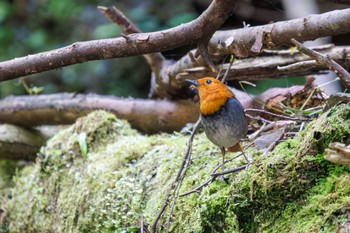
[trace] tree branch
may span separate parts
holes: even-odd
[[[336,62],[328,55],[323,55],[309,48],[308,48],[293,38],[291,40],[297,47],[299,51],[305,54],[314,59],[317,63],[327,67],[331,70],[335,72],[340,78],[345,87],[349,90],[350,90],[350,74],[341,66]]]
[[[346,10],[334,11],[318,15],[311,15],[307,17],[265,25],[235,30],[219,31],[214,34],[209,44],[209,52],[215,64],[220,64],[227,54],[233,54],[239,57],[245,57],[262,52],[266,49],[277,47],[283,45],[291,45],[290,39],[294,36],[302,39],[303,41],[316,39],[320,37],[350,32],[350,9],[344,9]],[[239,80],[259,80],[267,77],[276,78],[288,76],[307,75],[329,69],[323,65],[319,65],[313,66],[309,64],[302,69],[286,71],[277,69],[278,66],[291,64],[303,60],[308,60],[305,56],[288,51],[288,54],[278,54],[274,57],[250,58],[235,61],[232,66],[227,78],[230,80],[234,79]],[[197,54],[195,49],[176,62],[162,69],[161,79],[172,85],[165,89],[173,93],[180,94],[185,79],[194,79],[206,76],[216,76],[216,72],[210,69],[206,66],[207,62],[203,61],[202,56],[198,59],[194,58],[193,54]],[[338,62],[346,67],[350,67],[350,63],[346,56],[338,57],[345,54],[341,49],[332,54],[343,61]],[[224,70],[228,68],[230,64],[224,64],[221,68]],[[321,48],[324,50],[333,51],[328,48]],[[161,94],[162,97],[169,97]]]
[[[14,59],[0,63],[0,81],[8,80],[23,76],[41,72],[83,62],[94,60],[115,58],[164,51],[195,42],[201,38],[208,28],[216,28],[217,25],[205,24],[217,17],[224,19],[220,12],[225,12],[225,9],[231,9],[230,3],[223,1],[214,1],[210,7],[200,17],[195,20],[171,29],[157,32],[147,33],[132,34],[125,37],[79,42],[73,44],[59,49],[19,58]],[[290,38],[295,38],[300,41],[311,40],[324,36],[328,36],[350,32],[350,9],[332,11],[318,15],[312,15],[303,18],[243,29],[216,32],[210,41],[209,52],[223,54],[233,53],[239,56],[247,56],[253,52],[255,54],[265,48],[270,48],[286,44],[290,44]],[[261,41],[260,48],[254,47],[255,51],[251,51],[251,41],[258,41]],[[257,33],[262,30],[266,33]]]
[[[6,123],[27,127],[33,127],[41,125],[54,125],[71,124],[79,117],[84,116],[92,111],[100,109],[106,110],[112,112],[119,118],[128,120],[132,127],[146,133],[169,132],[178,131],[184,127],[188,122],[195,122],[198,118],[198,104],[188,100],[181,100],[177,101],[123,98],[119,98],[112,96],[105,96],[90,94],[89,95],[64,93],[60,94],[8,97],[0,101],[0,123]],[[250,108],[255,108],[259,109],[263,107],[262,105],[272,100],[277,96],[293,96],[307,87],[302,86],[294,86],[287,88],[272,88],[255,97],[238,90],[232,88],[236,96],[242,104],[245,109]],[[274,100],[275,105],[279,103]]]
[[[234,54],[239,57],[246,57],[250,55],[255,55],[266,49],[272,48],[283,45],[292,45],[290,39],[294,38],[300,41],[314,40],[318,38],[346,33],[350,32],[350,9],[337,10],[328,12],[321,14],[315,14],[296,19],[269,24],[265,25],[226,31],[217,31],[213,36],[209,43],[209,50],[211,53],[230,54]]]
[[[127,35],[135,33],[142,33],[142,31],[125,15],[118,9],[115,7],[105,7],[99,6],[98,9],[107,17],[113,22],[117,24],[123,32],[124,36]],[[148,54],[143,55],[146,60],[155,74],[159,74],[163,63],[166,60],[164,56],[160,53],[152,53]]]
[[[244,80],[248,81],[261,80],[265,78],[277,78],[289,76],[299,76],[319,73],[328,70],[328,67],[322,64],[318,64],[315,62],[310,62],[309,58],[298,52],[293,52],[289,50],[276,50],[273,56],[269,50],[267,56],[261,56],[253,58],[236,59],[232,65],[225,63],[220,66],[224,73],[230,66],[230,72],[228,72],[227,80]],[[190,62],[189,56],[185,56],[173,64],[166,68],[171,78],[172,82],[182,83],[186,79],[195,79],[206,76],[215,76],[215,74],[206,67],[201,64]],[[350,60],[346,58],[350,55],[350,46],[333,46],[331,47],[316,49],[313,50],[326,54],[344,67],[350,67]],[[300,63],[297,67],[284,67],[291,64]],[[222,55],[220,59],[224,59]]]
[[[123,37],[110,39],[96,40],[84,42],[77,42],[71,45],[58,49],[14,59],[0,63],[0,81],[9,80],[23,76],[63,67],[70,65],[94,60],[107,59],[144,54],[158,52],[168,50],[189,44],[197,43],[201,42],[211,36],[222,24],[228,17],[231,14],[235,0],[214,0],[205,12],[196,19],[188,23],[166,30],[156,32],[131,34]]]
[[[8,97],[0,102],[0,123],[8,123],[27,127],[31,127],[40,125],[69,124],[73,123],[77,118],[85,115],[94,110],[103,109],[112,112],[119,118],[128,120],[133,127],[141,131],[149,133],[155,133],[160,131],[171,132],[180,130],[187,122],[196,122],[198,115],[198,106],[191,101],[180,101],[174,102],[166,100],[152,100],[125,98],[119,98],[111,96],[72,94],[61,94],[30,96]]]

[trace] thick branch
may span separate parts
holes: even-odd
[[[119,98],[111,96],[72,94],[64,93],[66,94],[59,94],[32,96],[26,96],[8,97],[0,101],[0,123],[5,123],[28,127],[43,125],[71,124],[79,117],[86,115],[92,111],[100,109],[106,110],[113,113],[119,118],[128,120],[133,127],[143,132],[150,133],[180,131],[188,122],[195,122],[198,118],[198,105],[190,101],[180,101],[158,100],[123,98]],[[277,96],[293,96],[305,88],[302,86],[293,86],[288,88],[273,88],[266,91],[260,95],[255,97],[238,90],[233,90],[236,96],[242,104],[244,108],[262,108],[261,104],[266,103]],[[41,133],[44,130],[40,129]]]
[[[2,124],[4,125],[0,125],[0,159],[21,160],[19,159],[31,160],[35,159],[37,153],[46,140],[44,136],[38,131],[25,129],[14,125]]]
[[[290,39],[294,38],[300,41],[314,40],[318,38],[350,32],[350,8],[342,10],[337,10],[321,14],[316,14],[297,19],[274,23],[262,26],[259,26],[227,31],[219,31],[215,33],[210,41],[210,53],[234,54],[239,57],[246,57],[250,55],[255,55],[263,51],[263,49],[267,49],[283,45],[292,45]]]
[[[345,87],[349,90],[350,90],[350,74],[340,65],[336,62],[328,55],[323,55],[309,48],[308,48],[293,38],[290,40],[297,46],[298,50],[309,56],[314,59],[317,63],[327,67],[331,70],[335,72],[340,78]]]
[[[325,36],[329,36],[343,33],[350,32],[350,9],[334,11],[318,15],[312,15],[302,18],[260,26],[240,29],[236,30],[220,31],[216,32],[210,41],[209,50],[212,59],[218,64],[228,54],[233,54],[239,57],[246,57],[250,55],[255,55],[267,49],[283,45],[291,45],[290,39],[294,36],[303,40],[313,40]],[[293,55],[290,50],[279,62],[281,56],[257,58],[250,58],[243,60],[236,60],[228,73],[228,79],[249,80],[255,80],[270,77],[275,78],[288,76],[305,75],[327,70],[325,66],[319,64],[315,66],[310,65],[302,67],[302,69],[286,71],[278,70],[276,66],[286,65],[302,60],[309,59],[301,55]],[[192,54],[196,54],[196,51],[192,51],[175,63],[162,69],[162,80],[172,85],[167,89],[171,93],[178,93],[183,87],[183,80],[190,78],[193,79],[205,76],[216,76],[216,73],[209,69],[205,64],[202,59],[195,59]],[[337,61],[344,66],[349,68],[349,60],[344,57],[339,58],[343,61]],[[344,51],[338,51],[332,55],[335,56],[344,55]],[[225,70],[230,64],[225,64],[221,68]]]
[[[230,67],[230,72],[228,72],[227,80],[244,80],[249,81],[260,80],[266,78],[276,78],[290,76],[299,76],[313,74],[328,70],[328,67],[322,64],[317,64],[314,62],[309,62],[310,58],[298,52],[291,54],[291,50],[284,50],[280,51],[276,51],[276,55],[261,56],[254,58],[236,59],[232,65],[226,63],[221,66],[223,73]],[[193,63],[192,65],[188,63],[189,56],[185,56],[174,64],[166,68],[168,72],[172,77],[173,83],[177,82],[179,86],[185,79],[195,79],[206,76],[215,76],[215,73],[211,72],[207,67]],[[350,56],[350,47],[346,46],[337,46],[335,47],[331,47],[319,49],[314,49],[325,54],[326,54],[344,67],[350,68],[350,60],[346,58]],[[299,63],[304,61],[295,69],[290,69],[280,68],[292,64]]]
[[[58,49],[24,57],[14,59],[0,63],[0,81],[8,80],[23,76],[41,72],[93,60],[107,59],[121,57],[158,52],[168,50],[185,45],[196,43],[213,34],[231,14],[235,0],[214,0],[205,12],[196,19],[190,22],[170,29],[157,32],[133,34],[122,37],[110,39],[96,40],[84,42],[77,42],[71,45]]]
[[[198,107],[191,101],[183,101],[173,102],[165,100],[150,100],[126,98],[117,98],[112,96],[108,96],[72,94],[55,94],[53,95],[25,96],[13,97],[8,97],[0,102],[0,123],[8,123],[27,127],[31,127],[39,125],[68,124],[72,123],[79,117],[83,116],[92,111],[98,109],[103,109],[113,113],[119,118],[128,120],[133,127],[144,132],[153,133],[161,131],[171,132],[175,130],[180,130],[187,122],[195,122],[198,117]]]
[[[214,1],[212,5],[198,19],[171,29],[157,32],[149,33],[132,34],[126,37],[79,42],[73,44],[59,49],[19,58],[14,59],[0,63],[0,81],[8,80],[23,76],[41,72],[83,62],[94,60],[115,58],[164,51],[195,42],[207,33],[207,29],[216,28],[217,25],[211,25],[211,20],[218,17],[223,19],[222,13],[227,9],[231,9],[232,2],[220,1]],[[220,31],[216,32],[210,42],[210,52],[223,53],[233,53],[239,56],[246,56],[252,52],[256,53],[261,51],[265,48],[270,48],[284,44],[290,44],[290,38],[295,38],[301,41],[318,39],[320,37],[346,33],[350,31],[350,9],[344,9],[330,12],[318,15],[312,15],[303,18],[261,26],[227,31]],[[251,51],[252,45],[251,41],[255,43],[254,51]],[[262,31],[265,33],[258,33]]]
[[[125,15],[118,9],[115,7],[104,7],[100,6],[97,8],[113,22],[117,24],[123,32],[124,36],[127,35],[135,33],[142,33],[142,31]],[[143,55],[146,60],[155,74],[159,74],[162,64],[165,61],[165,57],[160,53],[152,53],[148,54]]]

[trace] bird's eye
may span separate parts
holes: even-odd
[[[211,84],[213,82],[210,80],[206,80],[206,84]]]

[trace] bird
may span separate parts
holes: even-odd
[[[243,148],[239,141],[247,135],[248,126],[243,107],[234,94],[227,86],[214,77],[205,77],[197,80],[184,80],[189,84],[194,85],[198,92],[200,106],[199,106],[201,122],[207,137],[210,141],[221,149],[222,159],[223,162],[222,167],[224,170],[226,148],[228,152],[236,152],[241,151],[248,163],[249,161],[243,152]]]

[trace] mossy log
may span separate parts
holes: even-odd
[[[98,111],[79,119],[75,124],[57,134],[42,149],[36,163],[26,167],[14,178],[16,184],[4,192],[0,207],[6,214],[1,223],[3,232],[123,232],[138,232],[141,219],[150,226],[161,206],[181,163],[187,146],[188,136],[176,133],[147,136],[132,130],[127,122],[117,119],[111,114],[102,111]],[[311,123],[296,137],[279,143],[272,152],[264,156],[252,147],[245,153],[255,161],[248,169],[228,176],[226,180],[217,180],[197,193],[177,198],[172,215],[170,232],[334,232],[343,227],[347,219],[346,213],[350,205],[350,175],[348,166],[333,164],[323,159],[325,149],[334,141],[345,142],[350,137],[350,104],[343,104],[332,108]],[[192,162],[180,189],[180,193],[193,189],[209,178],[212,170],[221,160],[220,156],[212,152],[219,152],[202,133],[194,137]],[[158,232],[164,232],[168,209],[158,224]],[[236,159],[230,166],[240,166],[244,159]]]

